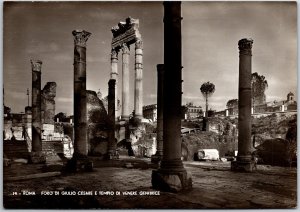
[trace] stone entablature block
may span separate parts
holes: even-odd
[[[140,34],[138,29],[139,25],[139,21],[138,19],[134,19],[130,17],[129,16],[126,20],[126,22],[119,22],[119,24],[111,29],[113,35],[112,42],[112,49],[120,50],[119,49],[123,47],[121,46],[125,43],[128,45],[135,43],[137,40],[141,40],[141,34]]]

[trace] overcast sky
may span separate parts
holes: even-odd
[[[13,112],[22,112],[27,104],[26,88],[31,88],[31,70],[30,59],[39,59],[43,61],[42,70],[42,87],[49,81],[57,82],[56,113],[64,112],[69,115],[73,113],[73,52],[74,44],[71,32],[75,29],[83,29],[92,33],[87,43],[87,89],[96,91],[100,90],[105,97],[108,92],[108,82],[110,75],[110,57],[112,33],[110,29],[120,21],[124,21],[129,16],[140,20],[140,30],[144,43],[144,68],[143,72],[144,100],[144,105],[156,103],[156,88],[157,78],[156,64],[163,63],[163,6],[161,2],[94,2],[90,3],[68,2],[59,3],[49,2],[36,3],[26,2],[4,3],[4,66],[3,75],[5,95],[5,105],[11,107]],[[252,63],[252,72],[256,72],[266,77],[269,87],[266,93],[268,101],[283,100],[290,91],[296,94],[297,84],[297,12],[296,3],[284,2],[182,2],[182,12],[183,78],[183,104],[191,101],[196,105],[204,107],[205,102],[200,92],[200,85],[208,80],[216,85],[216,91],[209,100],[210,108],[217,110],[225,109],[227,101],[238,97],[238,40],[246,37],[254,39]],[[134,92],[134,47],[132,47],[130,59],[131,83],[131,107],[133,110]],[[119,90],[121,87],[121,53],[119,59]]]

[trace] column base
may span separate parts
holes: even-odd
[[[129,120],[129,116],[127,115],[122,115],[121,117],[121,121],[128,121]]]
[[[156,154],[152,155],[151,156],[151,163],[158,164],[162,159],[162,155]]]
[[[162,160],[162,156],[160,155],[151,155],[151,163],[153,163],[157,164]]]
[[[153,170],[152,173],[152,184],[153,188],[159,190],[169,192],[178,192],[192,189],[192,178],[190,173],[185,170],[178,172],[168,172],[164,171],[157,169],[159,170]]]
[[[74,155],[73,158],[67,162],[65,169],[68,172],[89,172],[93,171],[93,161],[92,161],[86,157],[87,158],[74,158]]]
[[[232,161],[231,164],[231,171],[248,172],[254,172],[252,171],[256,170],[256,165],[254,161]]]
[[[41,152],[31,152],[29,153],[28,162],[30,164],[41,164],[46,163],[46,156]]]
[[[142,120],[143,119],[143,115],[137,114],[135,114],[134,117],[135,118]]]

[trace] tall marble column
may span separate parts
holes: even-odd
[[[181,2],[165,1],[164,4],[164,69],[165,67],[163,90],[164,101],[163,108],[163,138],[164,142],[163,147],[163,157],[159,169],[152,172],[152,184],[154,189],[175,192],[192,188],[192,180],[190,174],[188,174],[181,160],[181,122],[182,78],[182,54],[181,31]]]
[[[134,103],[135,103],[134,107],[135,113],[135,117],[141,119],[143,116],[143,109],[142,111],[143,103],[143,81],[142,83],[143,75],[143,41],[141,40],[137,40],[135,44],[135,98]]]
[[[122,47],[122,120],[128,120],[129,118],[130,113],[129,108],[129,58],[130,52],[129,47],[128,45],[124,43]]]
[[[87,110],[86,103],[87,105],[86,92],[86,43],[91,33],[83,30],[74,30],[72,33],[74,37],[74,46],[75,44],[74,51],[74,130],[75,134],[74,139],[74,149],[73,158],[78,159],[86,158],[88,153],[88,149],[87,126]]]
[[[119,114],[118,111],[118,94],[117,96],[118,90],[118,84],[117,86],[118,80],[118,51],[114,49],[112,49],[111,54],[111,78],[109,79],[114,79],[115,81],[115,95],[114,93],[115,99],[115,119],[117,118]]]
[[[29,158],[29,163],[44,163],[46,160],[45,156],[42,153],[42,141],[41,137],[42,129],[41,105],[41,71],[42,61],[38,60],[31,60],[32,72],[32,151]]]
[[[152,156],[151,159],[152,162],[157,162],[161,160],[162,159],[163,151],[163,103],[164,99],[163,94],[163,89],[164,69],[164,64],[158,64],[157,67],[157,130],[156,128],[157,136],[157,149],[155,155]]]
[[[251,66],[252,49],[253,39],[241,39],[238,43],[240,52],[239,61],[239,97],[238,106],[239,110],[238,121],[238,134],[239,132],[238,141],[238,150],[237,161],[232,162],[232,170],[251,171],[253,170],[253,162],[251,154],[252,149],[251,136],[251,71],[252,67]]]
[[[118,158],[117,151],[116,152],[117,146],[116,140],[115,137],[115,92],[116,80],[114,79],[110,79],[108,83],[108,88],[109,86],[108,93],[108,113],[109,123],[108,142],[108,159],[113,159]]]

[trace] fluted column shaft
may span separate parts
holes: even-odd
[[[143,76],[143,41],[139,40],[135,42],[135,106],[134,108],[136,117],[142,118],[143,114],[142,108],[143,106],[143,80],[142,82]]]
[[[74,52],[74,130],[75,134],[74,139],[74,151],[73,158],[79,158],[86,157],[88,152],[87,117],[87,107],[86,90],[86,42],[91,34],[91,33],[84,31],[75,31],[75,29],[72,33],[74,37],[74,45],[75,43]]]
[[[158,64],[157,67],[157,150],[156,155],[162,156],[163,154],[163,102],[164,104],[163,89],[164,71],[164,65],[162,64]]]
[[[115,118],[117,118],[119,114],[118,113],[118,93],[117,95],[118,89],[118,84],[117,86],[118,80],[118,51],[114,49],[112,49],[111,56],[111,79],[114,79],[115,81],[115,92],[114,96],[115,100]]]
[[[122,49],[122,119],[124,120],[128,120],[129,118],[130,111],[129,110],[129,58],[130,52],[129,47],[127,44],[123,44]]]
[[[237,161],[246,162],[251,162],[251,70],[251,66],[252,48],[253,40],[249,39],[243,39],[238,42],[240,52],[239,59],[239,100],[238,104],[239,108],[238,125],[238,130],[239,134],[238,139],[238,152]]]
[[[41,108],[41,71],[42,61],[38,60],[31,60],[32,70],[32,152],[41,152],[42,150],[42,142],[41,137],[42,129]]]

